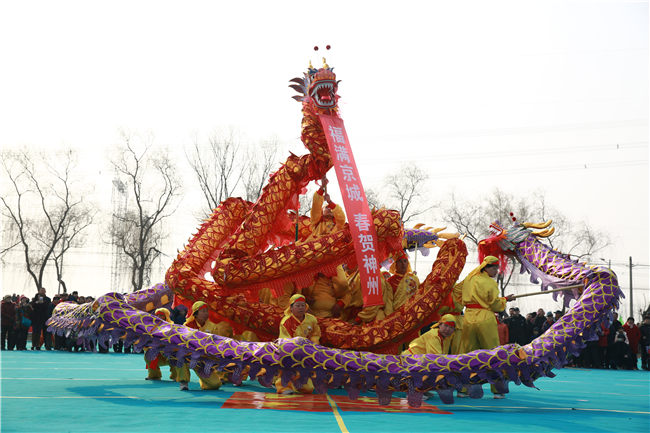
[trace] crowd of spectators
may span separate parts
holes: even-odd
[[[31,350],[39,350],[43,347],[47,350],[83,350],[73,339],[64,337],[54,336],[47,331],[46,321],[50,318],[55,307],[61,302],[70,302],[81,304],[94,301],[93,296],[81,296],[77,292],[57,294],[51,298],[47,296],[46,288],[41,288],[35,296],[31,299],[23,295],[5,295],[2,300],[1,307],[1,350],[26,350],[28,338],[31,331]]]
[[[82,296],[77,292],[57,294],[51,299],[47,296],[45,288],[41,288],[36,295],[31,299],[23,295],[5,295],[2,300],[0,316],[1,320],[1,350],[26,350],[28,338],[31,332],[31,350],[39,350],[43,347],[47,350],[73,351],[77,352],[86,350],[83,346],[78,344],[74,335],[66,336],[53,335],[47,331],[46,321],[50,318],[55,307],[62,302],[70,302],[78,304],[82,304],[94,301],[93,296]],[[172,310],[172,320],[178,324],[184,324],[187,311],[186,306],[180,305]],[[114,352],[130,353],[133,348],[124,346],[121,340],[111,346]],[[109,352],[109,348],[98,346],[96,351],[103,353]]]
[[[571,365],[587,368],[620,369],[638,369],[638,358],[641,357],[641,369],[650,370],[649,356],[650,344],[650,316],[645,316],[642,325],[637,326],[633,317],[629,317],[624,324],[619,320],[617,313],[613,313],[614,318],[610,326],[601,325],[597,332],[598,340],[588,342],[578,357],[572,358]],[[512,307],[507,311],[500,314],[497,318],[500,327],[499,332],[503,343],[516,343],[520,345],[527,344],[545,332],[558,320],[563,316],[563,311],[547,312],[540,308],[535,312],[528,313],[525,318],[520,313],[519,307]]]

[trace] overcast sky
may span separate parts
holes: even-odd
[[[377,188],[383,177],[403,164],[417,164],[431,175],[428,187],[432,200],[443,200],[452,192],[475,199],[497,187],[520,197],[544,190],[547,202],[574,220],[584,220],[599,230],[609,232],[614,243],[601,257],[623,264],[631,255],[637,263],[648,264],[648,3],[644,1],[531,1],[308,2],[37,1],[4,3],[0,10],[0,144],[4,147],[76,147],[85,151],[87,177],[100,190],[110,188],[111,174],[102,161],[109,147],[119,141],[119,129],[153,134],[155,145],[179,149],[192,142],[194,135],[205,136],[217,128],[234,127],[252,142],[275,135],[293,153],[306,153],[300,142],[300,107],[287,83],[303,72],[311,59],[316,67],[328,43],[327,60],[342,81],[339,88],[341,111],[365,187]],[[194,230],[192,223],[183,223],[172,235],[173,255]]]

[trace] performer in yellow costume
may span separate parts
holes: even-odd
[[[463,310],[462,297],[462,292],[463,282],[455,284],[450,295],[451,299],[451,306],[448,313],[455,317],[455,328],[451,346],[451,354],[458,354],[462,353],[461,349],[461,345],[463,329],[464,317],[462,314]]]
[[[347,282],[347,275],[341,266],[337,266],[337,275],[330,278],[320,272],[311,287],[303,288],[302,292],[309,301],[311,312],[317,317],[325,318],[332,317],[337,318],[350,301],[349,289]],[[327,178],[323,176],[322,183],[323,187],[314,193],[310,218],[311,233],[306,241],[308,242],[343,229],[345,222],[345,215],[341,207],[333,203],[326,192]],[[328,202],[327,206],[323,207],[324,201]]]
[[[393,299],[394,298],[393,289],[386,279],[383,274],[380,274],[380,280],[382,288],[382,293],[384,305],[371,306],[367,307],[363,307],[363,295],[361,289],[360,277],[358,272],[354,271],[348,280],[349,290],[349,296],[344,299],[347,301],[343,314],[343,319],[358,324],[366,323],[377,320],[382,320],[394,312]]]
[[[209,310],[207,304],[202,301],[197,301],[192,306],[192,314],[189,319],[183,325],[203,332],[228,337],[232,337],[232,329],[228,323],[224,321],[217,324],[209,320]],[[225,376],[224,372],[215,371],[209,377],[204,379],[198,374],[198,370],[195,371],[199,377],[200,388],[205,390],[210,389],[219,389]],[[178,369],[178,380],[181,390],[189,390],[188,385],[190,378],[189,364],[187,363]]]
[[[287,338],[302,337],[308,339],[317,344],[319,343],[321,332],[316,317],[311,314],[307,313],[308,306],[305,297],[300,294],[295,294],[291,298],[289,307],[285,310],[285,314],[280,324],[279,333],[279,338]],[[283,394],[289,394],[297,392],[292,380],[288,383],[286,387],[282,385],[280,376],[275,382],[277,392]],[[313,393],[313,385],[310,379],[304,386],[300,388],[299,392],[304,393]],[[299,378],[294,376],[294,380]]]
[[[148,373],[146,380],[160,380],[162,376],[160,366],[164,366],[169,365],[170,367],[170,380],[177,381],[177,368],[169,364],[167,358],[161,354],[159,354],[156,359],[150,362],[147,362],[146,366]],[[165,308],[157,308],[153,314],[169,323],[173,323],[170,317],[170,311]]]
[[[345,214],[342,207],[332,202],[327,191],[327,185],[328,181],[326,177],[322,177],[322,187],[314,193],[312,203],[310,214],[310,220],[311,234],[306,240],[308,242],[329,234],[343,229],[345,222]],[[328,204],[324,207],[323,205],[326,200]]]
[[[259,298],[261,302],[280,307],[284,310],[289,306],[291,296],[301,293],[300,289],[296,287],[295,283],[291,282],[287,282],[283,284],[283,290],[281,295],[275,298],[269,288],[263,288],[259,293]]]
[[[403,252],[396,257],[390,269],[391,276],[387,280],[393,290],[393,310],[399,309],[417,290],[419,288],[420,282],[417,276],[412,272],[407,254]]]
[[[505,310],[506,302],[512,300],[512,295],[505,297],[499,297],[498,285],[494,279],[498,272],[498,259],[493,256],[487,256],[480,265],[471,272],[465,279],[462,285],[462,302],[465,308],[460,351],[464,353],[479,349],[491,349],[499,346],[498,328],[494,313]],[[495,398],[504,398],[502,394],[495,393],[493,386],[492,388]]]
[[[321,273],[317,274],[314,283],[309,287],[305,287],[302,291],[304,295],[310,302],[310,308],[314,316],[324,318],[332,317],[336,318],[339,317],[342,311],[350,302],[351,296],[348,285],[348,277],[340,264],[336,269],[338,274],[330,278]]]
[[[409,343],[409,348],[402,352],[402,355],[421,354],[440,354],[445,355],[450,353],[451,344],[454,337],[455,323],[455,317],[450,314],[445,314],[433,328]]]

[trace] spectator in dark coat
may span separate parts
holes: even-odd
[[[534,329],[535,327],[534,334],[535,334],[533,338],[535,338],[540,335],[542,334],[542,328],[546,319],[546,315],[543,309],[541,308],[537,310],[536,316],[534,322]]]
[[[32,350],[40,350],[41,344],[41,335],[43,334],[46,349],[50,351],[52,345],[50,335],[45,328],[45,323],[51,313],[51,299],[46,296],[46,289],[43,287],[38,290],[37,295],[33,298],[32,303],[33,312],[32,319]]]
[[[622,327],[617,331],[614,339],[613,350],[613,356],[612,354],[613,361],[612,368],[617,369],[632,369],[631,354],[629,347],[628,339],[626,333]]]
[[[21,297],[19,306],[16,309],[16,313],[14,327],[16,350],[26,350],[26,344],[28,331],[31,325],[32,308],[27,297]]]
[[[615,340],[618,330],[622,328],[622,324],[618,321],[618,313],[613,312],[613,321],[609,327],[609,331],[607,340],[606,361],[606,368],[617,368],[616,361],[617,351],[614,347],[615,343]]]
[[[553,313],[549,312],[547,313],[546,314],[546,319],[542,325],[541,329],[541,333],[543,333],[547,331],[554,323],[554,317]]]
[[[513,307],[511,310],[511,316],[506,320],[509,330],[509,343],[516,343],[520,345],[528,344],[530,340],[529,340],[525,318],[521,316],[520,311],[518,307]]]
[[[540,328],[536,328],[536,318],[537,314],[536,312],[532,312],[527,315],[527,326],[528,338],[529,342],[536,338],[540,335]]]
[[[650,316],[645,316],[643,321],[639,329],[641,335],[639,343],[640,343],[640,347],[642,364],[642,368],[646,370],[650,370]]]
[[[0,318],[1,316],[1,349],[5,350],[10,347],[13,349],[14,345],[14,326],[16,310],[15,309],[15,305],[11,298],[11,295],[5,295],[1,303]]]

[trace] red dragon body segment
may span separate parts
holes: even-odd
[[[266,340],[276,338],[282,312],[279,308],[259,302],[259,291],[267,287],[276,295],[281,294],[286,282],[301,288],[311,285],[316,274],[335,275],[337,266],[344,263],[352,267],[358,266],[348,224],[341,230],[308,242],[309,220],[303,217],[299,221],[299,241],[295,242],[295,218],[290,218],[290,210],[297,208],[297,197],[309,181],[321,178],[331,168],[332,163],[319,115],[336,112],[338,97],[336,76],[326,64],[320,70],[310,68],[303,78],[295,78],[293,87],[303,95],[296,98],[302,102],[302,140],[310,154],[299,157],[292,154],[281,168],[271,176],[259,199],[254,205],[243,201],[227,201],[216,209],[213,215],[200,229],[170,268],[165,281],[187,305],[199,299],[207,302],[216,314],[215,319],[228,320],[237,334],[247,330]],[[434,317],[437,306],[451,289],[465,262],[466,251],[462,242],[452,242],[445,251],[454,249],[455,253],[442,253],[419,293],[401,312],[376,323],[354,326],[337,319],[322,319],[323,343],[334,347],[359,348],[396,352],[409,335]],[[382,261],[401,249],[404,235],[398,212],[381,209],[372,213],[378,238],[378,259]],[[205,272],[210,266],[214,281],[205,280]],[[448,267],[444,279],[436,269]]]
[[[332,70],[324,63],[324,67],[318,70],[310,69],[303,79],[297,78],[292,80],[302,85],[292,87],[297,88],[304,96],[300,98],[303,102],[303,112],[301,140],[311,153],[302,157],[290,156],[281,169],[272,175],[258,200],[239,228],[233,233],[221,258],[249,256],[260,253],[273,243],[270,233],[277,225],[278,217],[288,222],[286,218],[287,212],[298,207],[298,195],[310,181],[322,178],[332,166],[324,132],[317,114],[328,114],[336,111],[338,99],[336,77]]]

